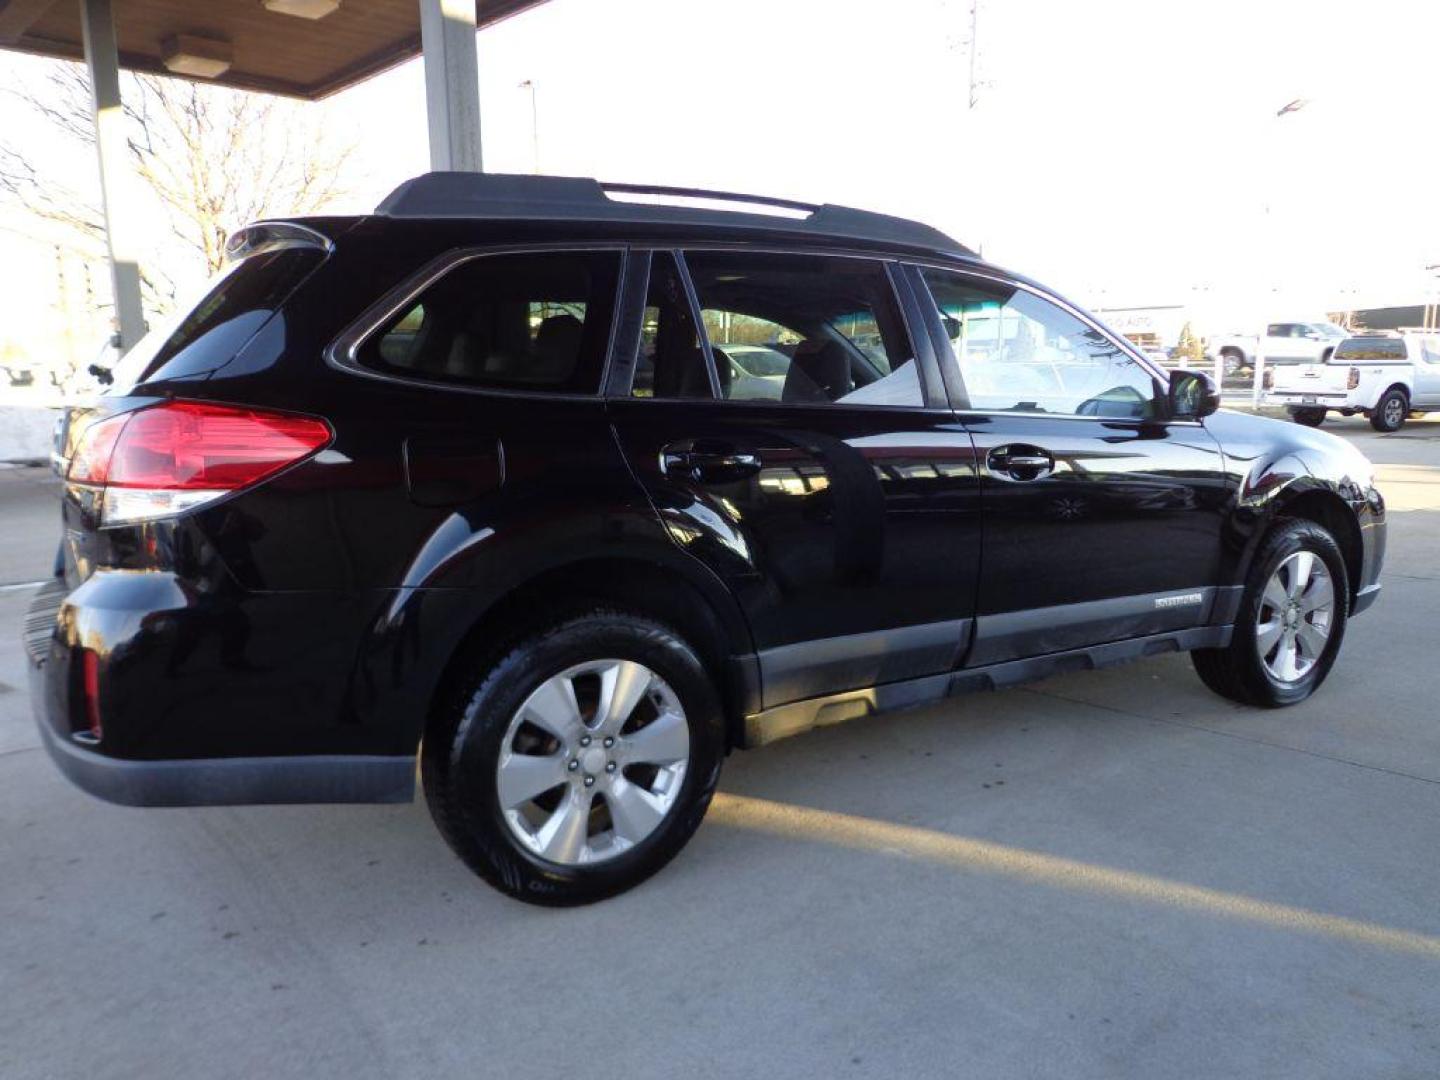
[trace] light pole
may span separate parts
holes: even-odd
[[[540,159],[538,125],[538,114],[535,81],[527,78],[518,84],[519,88],[527,88],[530,92],[530,98],[532,118],[532,141],[533,173],[540,174]]]
[[[1267,310],[1270,302],[1267,298],[1262,322],[1258,329],[1252,377],[1252,406],[1259,407],[1264,393],[1265,353],[1267,332],[1271,313]],[[1274,262],[1275,232],[1271,218],[1270,199],[1266,198],[1263,206],[1265,220],[1264,227],[1268,244],[1271,249],[1271,258],[1266,262],[1273,267]],[[1290,101],[1277,110],[1274,117],[1277,121],[1300,110],[1310,103],[1306,98],[1297,98]],[[1269,195],[1269,178],[1262,178],[1262,182],[1266,183]]]

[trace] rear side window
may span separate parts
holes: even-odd
[[[589,394],[598,390],[612,320],[620,256],[618,252],[534,253],[478,256],[456,266],[406,304],[363,343],[355,358],[364,367],[396,375],[502,390]]]
[[[179,307],[169,320],[150,331],[114,366],[112,392],[123,393],[146,380],[188,376],[214,369],[230,361],[281,306],[297,286],[325,259],[324,251],[314,248],[288,248],[253,255],[227,267],[208,287],[197,304]]]
[[[1336,349],[1333,355],[1333,361],[1405,361],[1407,357],[1404,341],[1398,338],[1351,338],[1342,342]]]
[[[923,407],[924,401],[919,375],[884,265],[867,259],[791,254],[688,252],[685,257],[699,303],[704,330],[714,359],[722,396],[727,400],[775,402],[806,405],[872,405]]]

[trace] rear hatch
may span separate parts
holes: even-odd
[[[239,356],[306,278],[318,268],[331,249],[330,240],[311,229],[293,223],[263,223],[238,232],[228,246],[229,263],[193,305],[181,305],[169,319],[154,328],[109,371],[101,376],[102,391],[88,400],[67,407],[58,426],[52,464],[66,482],[63,555],[65,583],[73,589],[98,568],[120,565],[128,569],[149,569],[144,553],[163,554],[151,535],[146,543],[142,534],[148,521],[182,514],[204,494],[185,478],[178,484],[167,479],[125,482],[109,472],[121,432],[145,460],[130,455],[131,471],[152,478],[160,474],[157,450],[174,455],[174,447],[155,443],[205,436],[205,428],[251,422],[246,416],[210,415],[222,411],[186,402],[185,388],[204,380]],[[260,418],[269,428],[260,434],[274,443],[275,418]],[[194,461],[186,461],[188,474],[197,475]],[[151,512],[137,502],[148,498]]]

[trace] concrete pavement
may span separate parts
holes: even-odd
[[[1435,612],[1440,609],[1440,424],[1419,423],[1382,438],[1358,420],[1329,423],[1380,462],[1393,515],[1385,595],[1350,631],[1332,678],[1314,700],[1282,712],[1242,709],[1205,692],[1183,657],[1167,657],[818,731],[729,761],[714,812],[686,851],[651,883],[619,899],[578,911],[541,911],[501,898],[466,873],[435,834],[420,803],[407,807],[121,810],[70,789],[35,745],[22,693],[0,687],[0,1075],[7,1080],[64,1077],[613,1077],[1334,1077],[1435,1077],[1440,1066],[1440,733],[1435,718]],[[46,574],[54,536],[8,541],[12,522],[53,515],[48,487],[0,472],[0,583]],[[23,670],[13,633],[0,640],[0,682],[14,688]],[[0,625],[16,626],[25,595],[0,591]]]

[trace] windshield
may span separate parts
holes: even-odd
[[[1315,323],[1309,324],[1309,328],[1319,334],[1323,337],[1338,340],[1345,338],[1347,334],[1345,330],[1335,324],[1326,322],[1327,323]]]

